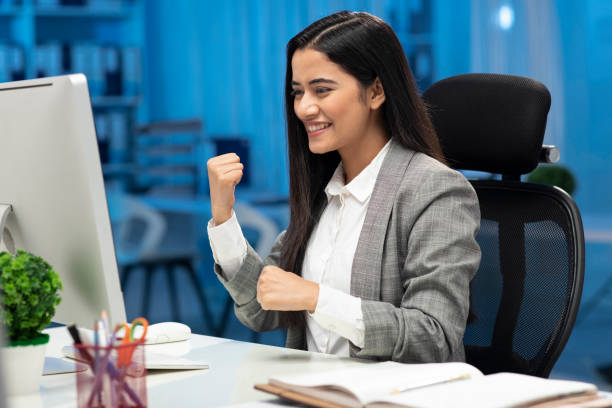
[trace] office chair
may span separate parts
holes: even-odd
[[[504,371],[547,377],[566,344],[574,324],[580,301],[584,272],[584,234],[580,214],[576,205],[569,195],[557,187],[522,182],[520,176],[530,172],[541,162],[553,162],[558,153],[555,147],[542,145],[551,98],[547,88],[537,81],[523,77],[489,74],[469,74],[451,77],[435,83],[423,93],[423,97],[428,107],[448,164],[455,169],[481,171],[501,175],[501,179],[470,180],[479,198],[482,224],[477,239],[482,251],[482,261],[471,286],[471,312],[464,338],[467,362],[477,367],[486,374]]]

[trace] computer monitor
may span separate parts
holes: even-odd
[[[6,83],[0,83],[0,204],[9,204],[13,210],[6,216],[4,232],[0,231],[0,251],[8,249],[12,240],[16,249],[23,249],[45,259],[59,275],[63,284],[62,300],[52,321],[67,324],[73,322],[85,327],[92,327],[94,319],[99,319],[102,310],[108,310],[110,321],[117,323],[126,321],[125,307],[119,281],[117,265],[87,81],[83,74],[71,75]]]

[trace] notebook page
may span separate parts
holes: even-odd
[[[378,400],[400,406],[415,408],[434,408],[446,406],[451,406],[455,408],[499,408],[512,407],[558,397],[584,393],[596,393],[597,389],[595,385],[581,382],[560,380],[552,380],[512,373],[499,373],[475,379],[442,384],[411,391]],[[384,407],[389,405],[375,403],[370,407]]]
[[[362,404],[379,399],[383,396],[409,389],[456,379],[460,377],[479,377],[483,374],[473,366],[463,363],[404,364],[395,362],[385,362],[381,363],[369,364],[362,367],[293,376],[275,376],[270,379],[270,384],[289,388],[293,385],[303,387],[332,387],[352,393]]]

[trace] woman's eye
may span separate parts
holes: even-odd
[[[318,94],[323,94],[328,92],[332,90],[329,88],[325,88],[321,87],[323,88],[316,88],[317,95]]]
[[[293,97],[295,97],[303,94],[303,90],[293,89],[290,94]]]

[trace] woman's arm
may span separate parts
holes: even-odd
[[[214,220],[210,220],[207,227],[209,241],[215,263],[219,265],[222,270],[223,277],[227,280],[232,278],[238,271],[243,263],[247,253],[247,242],[233,210],[230,219],[220,225],[215,225]]]
[[[237,272],[227,280],[223,274],[223,271],[220,265],[215,264],[214,270],[218,278],[227,290],[235,303],[234,307],[236,315],[241,322],[255,331],[265,331],[274,330],[279,327],[279,315],[278,311],[263,309],[257,299],[257,284],[261,273],[264,266],[271,265],[278,266],[279,262],[283,239],[285,232],[283,231],[278,237],[268,257],[263,261],[251,246],[247,243],[247,252],[243,262]]]
[[[400,283],[404,290],[399,307],[387,302],[362,300],[362,308],[365,327],[364,346],[355,352],[356,357],[375,357],[404,362],[433,362],[459,360],[464,360],[463,339],[469,308],[469,284],[479,265],[481,253],[475,239],[480,223],[480,213],[476,194],[467,180],[459,173],[448,170],[443,172],[431,172],[425,176],[414,195],[419,200],[409,200],[403,205],[417,205],[417,215],[411,225],[400,225],[399,231],[408,234],[406,257],[400,274]]]
[[[216,275],[228,291],[235,303],[235,313],[242,322],[253,330],[260,331],[275,330],[279,325],[278,312],[263,310],[257,300],[257,283],[262,270],[265,265],[278,265],[282,243],[283,232],[278,237],[265,263],[243,237],[240,229],[233,213],[233,207],[235,203],[235,188],[242,178],[244,166],[240,163],[240,159],[234,152],[210,158],[207,163],[213,221],[216,226],[230,225],[234,220],[236,228],[229,228],[228,234],[210,234],[210,225],[209,230],[210,243],[216,260],[221,262],[228,270],[224,271],[221,265],[216,262],[214,268]],[[224,250],[216,251],[216,246],[227,246],[228,242],[239,244],[226,254],[220,254]]]

